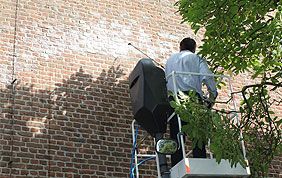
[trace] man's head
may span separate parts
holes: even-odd
[[[188,50],[194,53],[196,49],[196,43],[194,39],[190,38],[184,38],[180,43],[180,51],[187,50]]]

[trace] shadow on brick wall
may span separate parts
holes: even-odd
[[[12,93],[12,86],[8,86],[1,90],[0,99],[1,118],[0,123],[0,149],[1,153],[0,166],[1,175],[23,175],[27,177],[70,177],[86,175],[93,177],[127,177],[128,175],[131,150],[131,131],[130,126],[132,119],[127,81],[120,79],[125,75],[120,66],[112,66],[107,71],[103,70],[98,78],[94,79],[81,68],[67,79],[65,79],[60,83],[55,84],[55,89],[51,91],[47,90],[37,90],[31,85],[22,86],[19,82],[15,87],[14,96]]]
[[[132,143],[131,127],[132,118],[128,88],[128,82],[122,79],[125,74],[120,66],[112,66],[107,70],[103,70],[98,77],[94,79],[92,75],[86,73],[83,68],[79,68],[77,72],[71,75],[68,79],[63,79],[62,83],[56,83],[53,90],[42,90],[35,89],[33,85],[24,85],[18,82],[15,87],[14,95],[12,93],[12,86],[10,85],[0,90],[0,172],[1,178],[19,175],[32,178],[37,177],[93,177],[97,178],[122,177],[128,177]],[[142,166],[140,173],[148,178],[152,175],[156,175],[154,162]],[[276,170],[278,163],[271,168]],[[280,157],[273,161],[279,162]],[[143,147],[146,153],[148,147]],[[273,172],[273,176],[280,175]],[[147,141],[145,145],[151,145]]]

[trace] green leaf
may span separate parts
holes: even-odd
[[[234,167],[238,163],[245,165],[244,157],[241,152],[240,141],[237,137],[242,130],[245,139],[248,158],[250,162],[251,171],[255,177],[257,175],[263,176],[267,175],[269,164],[277,152],[281,151],[281,120],[277,119],[277,114],[274,106],[280,104],[277,100],[277,95],[275,92],[281,90],[282,64],[282,48],[281,44],[282,32],[282,5],[280,1],[217,1],[201,0],[193,1],[181,0],[176,3],[183,21],[189,23],[196,32],[201,28],[205,28],[205,32],[203,42],[200,48],[199,54],[206,58],[214,72],[221,74],[232,70],[232,74],[241,74],[247,72],[254,80],[246,86],[242,86],[244,97],[241,102],[239,107],[241,124],[236,125],[236,122],[227,120],[228,117],[221,113],[218,119],[216,115],[204,111],[205,109],[189,102],[196,100],[190,99],[181,99],[181,106],[176,106],[183,116],[187,118],[188,125],[190,124],[188,133],[191,134],[191,129],[198,129],[192,136],[203,139],[210,136],[211,142],[211,150],[213,151],[218,162],[223,158],[227,158]],[[219,84],[218,88],[223,90],[222,84]],[[207,123],[207,120],[212,122]]]

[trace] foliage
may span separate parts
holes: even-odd
[[[177,114],[181,115],[181,119],[187,123],[182,128],[188,135],[193,141],[193,146],[194,148],[197,143],[200,148],[202,148],[202,144],[206,144],[210,136],[210,132],[206,132],[210,130],[211,130],[211,122],[212,122],[209,117],[209,116],[213,114],[208,110],[207,110],[206,106],[201,104],[198,98],[195,93],[196,92],[190,92],[189,95],[185,95],[184,93],[180,92],[179,97],[179,101],[181,102],[174,102],[176,101],[171,102],[172,107],[175,109],[176,114]]]
[[[249,159],[253,177],[262,176],[266,175],[271,161],[276,154],[281,154],[281,121],[270,108],[273,106],[281,104],[282,99],[277,93],[281,92],[282,82],[282,0],[259,0],[253,1],[241,0],[237,1],[233,0],[180,0],[176,3],[183,18],[183,22],[188,22],[196,33],[201,28],[205,28],[205,34],[199,54],[208,59],[208,62],[216,73],[233,72],[231,73],[238,74],[247,72],[256,82],[250,85],[242,86],[242,90],[235,93],[242,93],[243,99],[240,108],[240,118],[242,119],[241,124],[227,122],[225,114],[220,114],[214,118],[220,118],[219,131],[216,133],[210,133],[210,137],[216,135],[220,140],[233,134],[237,139],[239,129],[243,132],[244,139],[247,143],[247,158]],[[241,162],[241,156],[237,159],[235,155],[226,155],[226,154],[215,154],[220,157],[228,157],[231,161]],[[214,146],[213,150],[219,153],[225,149],[224,144],[219,146]],[[234,145],[233,154],[240,149],[235,146],[240,140],[232,139]],[[203,126],[212,131],[215,126],[215,119],[213,119],[210,126]],[[207,135],[196,136],[202,139]],[[276,94],[274,99],[270,93]],[[214,142],[219,142],[214,137]],[[181,106],[173,105],[177,108]],[[231,141],[229,146],[231,147]]]
[[[238,73],[248,71],[254,71],[253,76],[255,77],[262,74],[267,71],[271,71],[273,74],[278,72],[281,77],[281,61],[282,51],[281,47],[282,27],[282,16],[281,12],[282,8],[280,1],[268,0],[269,1],[262,0],[252,1],[242,0],[238,1],[232,0],[199,0],[195,1],[189,0],[180,0],[177,4],[184,21],[190,23],[193,29],[197,32],[201,26],[206,29],[204,43],[201,47],[200,55],[201,54],[209,59],[210,64],[215,68],[222,67],[227,70],[231,70],[238,74]]]
[[[246,164],[243,154],[241,150],[240,141],[240,130],[234,119],[231,120],[227,115],[220,114],[211,110],[206,105],[202,103],[196,95],[192,91],[187,95],[181,92],[179,93],[177,101],[171,101],[172,106],[175,110],[176,114],[180,115],[181,119],[186,122],[181,131],[185,132],[192,141],[194,148],[198,143],[198,147],[202,148],[202,144],[207,144],[209,138],[211,141],[210,147],[212,151],[216,156],[217,163],[224,159],[228,159],[233,167],[235,165],[240,162],[242,166],[245,166]]]
[[[241,125],[240,127],[244,129],[244,138],[247,143],[250,143],[247,145],[248,153],[248,157],[252,163],[251,167],[255,177],[259,176],[259,173],[263,175],[268,172],[268,168],[271,162],[275,155],[281,153],[281,132],[282,120],[273,114],[275,113],[270,109],[272,104],[274,103],[268,93],[267,87],[263,85],[254,85],[252,86],[246,86],[242,89],[242,93],[244,98],[240,109],[241,115]]]
[[[281,127],[281,121],[278,117],[262,116],[267,113],[259,107],[262,103],[253,97],[251,102],[250,98],[247,99],[248,104],[252,104],[253,111],[251,112],[244,112],[247,110],[246,105],[242,105],[241,110],[242,118],[241,122],[238,122],[238,115],[234,112],[227,112],[224,110],[219,111],[211,109],[201,102],[194,92],[191,92],[187,95],[181,92],[180,92],[177,100],[171,101],[171,105],[175,110],[176,114],[180,116],[182,120],[186,122],[182,129],[192,141],[194,148],[197,143],[200,148],[203,144],[207,144],[209,138],[211,140],[210,145],[210,149],[214,154],[217,162],[220,163],[221,159],[229,160],[232,166],[236,166],[238,162],[245,168],[247,165],[244,154],[242,150],[242,142],[243,140],[240,134],[242,132],[245,141],[250,144],[245,145],[248,151],[248,158],[251,162],[251,166],[253,173],[252,177],[257,177],[260,175],[264,175],[267,173],[269,165],[275,154],[277,154],[281,148],[281,144],[279,145],[281,138],[281,132],[279,128]],[[244,114],[248,114],[251,113],[251,116],[247,116]],[[250,123],[248,119],[250,117],[252,119]]]

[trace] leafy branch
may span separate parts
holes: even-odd
[[[228,1],[200,0],[195,1],[183,0],[179,0],[176,4],[184,22],[191,24],[193,30],[196,32],[201,28],[205,28],[205,35],[203,40],[203,44],[200,48],[200,54],[207,59],[209,63],[215,72],[219,74],[226,72],[226,70],[231,71],[235,74],[248,73],[254,80],[261,79],[261,83],[242,86],[241,91],[231,93],[231,97],[226,101],[219,101],[215,103],[227,104],[233,99],[233,95],[239,93],[243,96],[239,112],[215,109],[205,111],[206,109],[199,107],[195,111],[191,108],[192,104],[188,104],[189,99],[183,99],[180,104],[174,105],[179,109],[179,113],[190,117],[188,108],[197,116],[212,118],[209,126],[203,126],[208,129],[209,134],[200,136],[200,137],[209,136],[212,138],[212,150],[218,154],[217,161],[220,158],[226,158],[230,160],[232,164],[236,162],[244,163],[241,158],[240,151],[238,133],[243,132],[247,147],[248,152],[247,156],[250,162],[253,177],[266,176],[270,164],[275,155],[282,152],[281,143],[281,117],[272,109],[275,105],[279,106],[282,102],[281,97],[270,95],[282,87],[282,65],[281,61],[282,57],[282,0],[276,0],[238,1],[232,0]],[[239,125],[231,120],[229,115],[233,113],[240,116],[241,121]],[[199,124],[195,129],[199,128],[204,129]],[[216,142],[221,146],[216,146]],[[199,122],[194,121],[195,125]],[[220,145],[221,141],[225,144]],[[222,69],[219,71],[214,70]],[[226,137],[227,134],[230,138]]]
[[[200,102],[196,96],[190,93],[186,95],[182,93],[178,96],[180,102],[172,101],[171,104],[177,114],[188,124],[183,125],[183,130],[193,142],[193,147],[197,144],[201,145],[207,143],[207,139],[210,138],[211,142],[210,148],[213,152],[217,161],[219,162],[223,159],[228,159],[232,166],[234,166],[239,162],[242,166],[246,166],[245,158],[241,150],[241,145],[240,132],[242,132],[247,143],[247,159],[249,160],[251,169],[254,177],[261,175],[265,176],[268,172],[268,168],[274,156],[278,154],[281,146],[281,132],[279,129],[281,126],[281,121],[276,117],[272,117],[271,110],[269,110],[270,105],[268,101],[268,96],[264,85],[258,84],[246,87],[242,93],[245,93],[246,103],[240,109],[241,118],[241,123],[238,122],[236,117],[230,117],[229,114],[233,113],[238,116],[236,111],[228,111],[208,108]],[[251,96],[256,95],[255,99],[246,96],[247,88],[255,88],[254,92],[247,94]],[[251,107],[251,110],[247,110],[246,107]],[[261,164],[261,160],[265,160],[265,162]],[[255,105],[258,107],[253,107]]]

